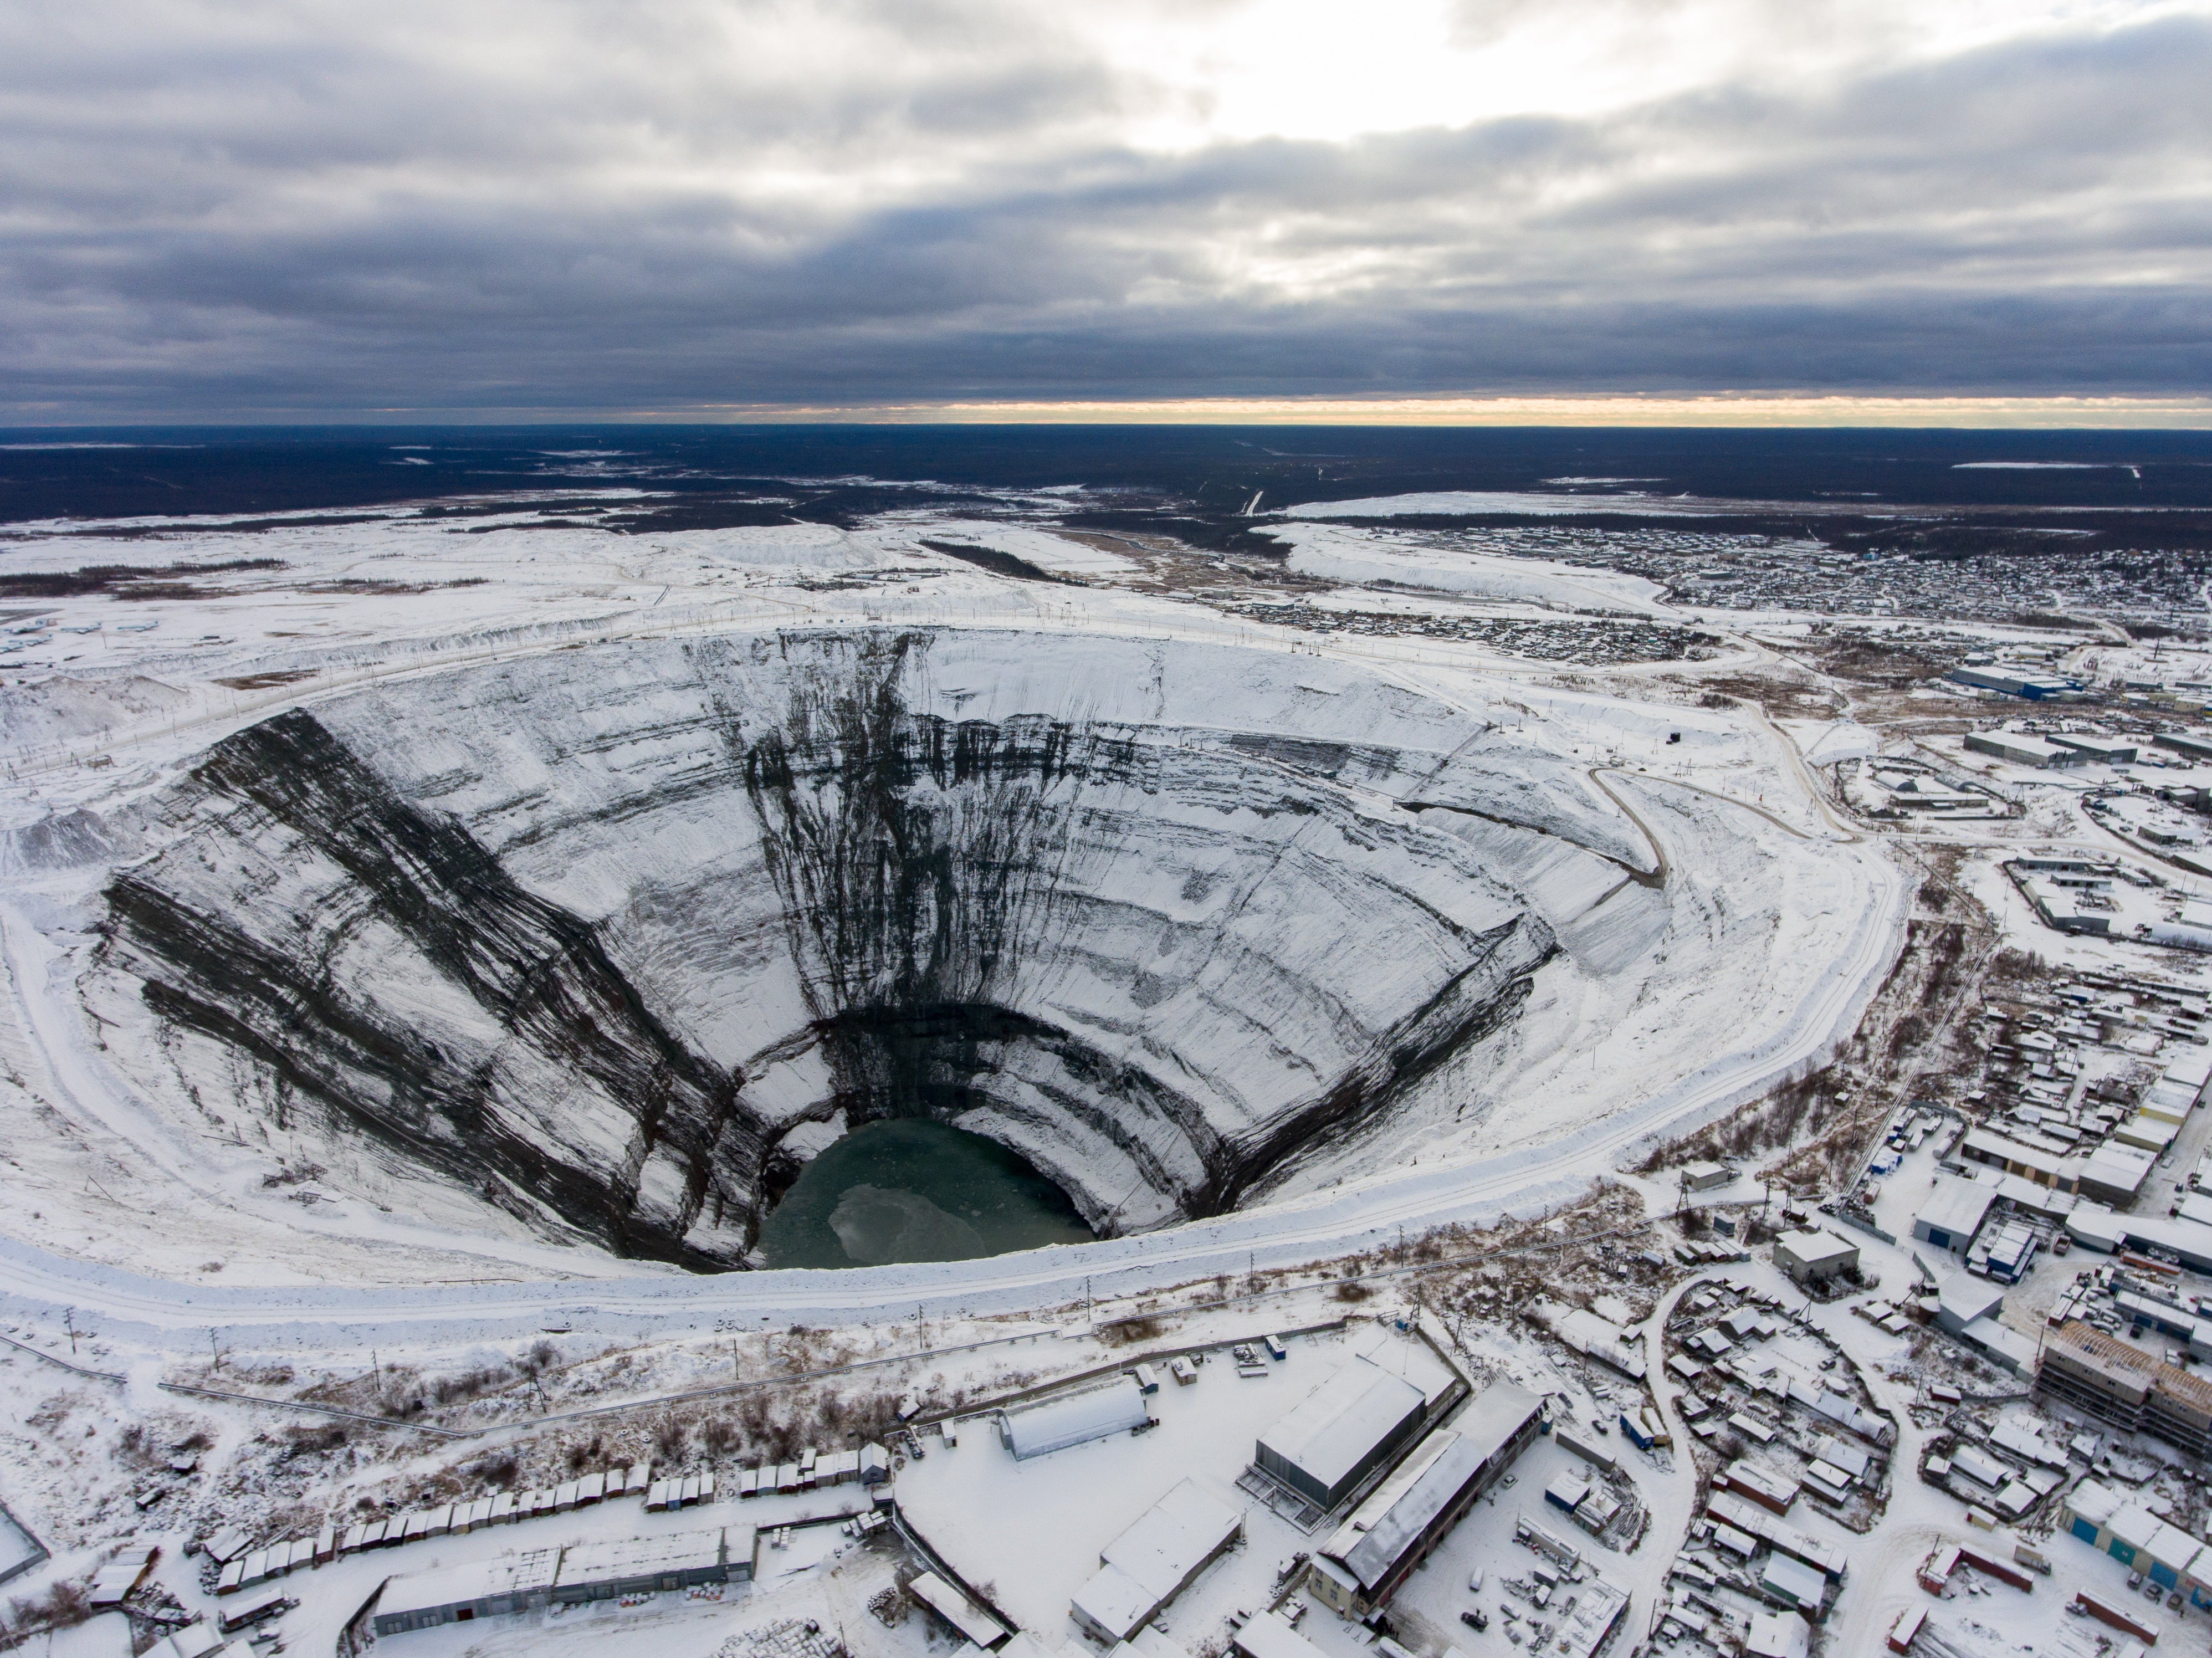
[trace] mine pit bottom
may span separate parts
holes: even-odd
[[[865,1125],[832,1143],[808,1164],[763,1224],[758,1247],[770,1267],[836,1268],[984,1257],[1052,1244],[1091,1242],[1095,1236],[1064,1192],[1012,1151],[994,1140],[926,1119],[888,1119]]]

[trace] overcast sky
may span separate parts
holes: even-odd
[[[0,9],[0,421],[493,412],[688,411],[756,404],[1764,389],[2093,395],[2212,392],[2212,5],[2077,0],[19,0]]]

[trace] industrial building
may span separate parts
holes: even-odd
[[[2098,895],[2111,885],[2110,880],[2051,876],[2028,870],[2026,860],[2012,860],[2002,867],[2045,924],[2057,930],[2102,935],[2109,932],[2112,918],[2111,901]]]
[[[2139,756],[2139,746],[2134,741],[2098,734],[2066,732],[2050,733],[2049,740],[2053,744],[2076,750],[2091,761],[2111,765],[2133,764]]]
[[[2158,1214],[2120,1215],[2104,1204],[2084,1200],[2067,1219],[2067,1230],[2076,1244],[2109,1254],[2130,1248],[2168,1250],[2185,1269],[2202,1274],[2212,1274],[2212,1218],[2207,1218],[2207,1206],[2198,1201],[2202,1193],[2191,1193],[2182,1200],[2182,1214],[2178,1218]]]
[[[1994,690],[2033,701],[2049,700],[2077,692],[2081,687],[2075,681],[2053,677],[2025,676],[2006,670],[1968,665],[1951,671],[1948,677],[1951,681],[1973,688]]]
[[[1774,1243],[1774,1264],[1802,1287],[1824,1284],[1839,1277],[1855,1276],[1860,1265],[1858,1247],[1826,1231],[1808,1230],[1786,1232]]]
[[[465,1621],[635,1594],[676,1590],[700,1584],[750,1581],[752,1573],[753,1530],[749,1526],[532,1550],[489,1561],[395,1576],[383,1585],[371,1614],[372,1628],[379,1637]]]
[[[2073,1190],[2079,1173],[2079,1160],[2022,1143],[1984,1128],[1972,1128],[1961,1137],[1957,1148],[1958,1155],[1966,1160],[1978,1162],[2053,1189]]]
[[[1978,1231],[1996,1195],[1994,1184],[1970,1177],[1939,1180],[1912,1224],[1913,1238],[1962,1256]]]
[[[2148,1150],[2109,1142],[2096,1148],[2080,1165],[2075,1187],[2085,1198],[2118,1208],[2128,1207],[2136,1200],[2157,1160]]]
[[[1422,1388],[1362,1357],[1346,1364],[1257,1440],[1255,1462],[1266,1473],[1326,1512],[1345,1499],[1367,1475],[1383,1464],[1414,1435],[1425,1415],[1429,1401]]]
[[[1541,1406],[1538,1396],[1510,1382],[1493,1382],[1471,1402],[1455,1427],[1431,1433],[1317,1550],[1309,1570],[1309,1588],[1317,1599],[1345,1619],[1363,1619],[1387,1600],[1490,1486],[1505,1473],[1540,1430]]]
[[[1101,1552],[1101,1570],[1074,1594],[1070,1614],[1081,1630],[1110,1648],[1132,1637],[1242,1535],[1244,1514],[1187,1478]]]
[[[1018,1461],[1107,1436],[1150,1426],[1152,1421],[1143,1389],[1133,1376],[1123,1375],[1107,1385],[1001,1413],[1000,1424],[1002,1440]]]
[[[2148,1433],[2198,1458],[2212,1454],[2212,1385],[2181,1369],[2154,1358],[2077,1321],[2069,1320],[2045,1340],[2036,1370],[2034,1393],[2038,1398],[2051,1398],[2123,1430]]]
[[[2087,756],[2033,736],[2007,731],[1967,732],[1963,744],[1969,751],[1988,755],[2017,765],[2039,768],[2057,768],[2086,762]]]
[[[2134,1499],[2094,1479],[2084,1479],[2063,1497],[2060,1523],[2071,1535],[2110,1555],[2169,1593],[2185,1593],[2197,1609],[2212,1608],[2212,1549],[2184,1530],[2154,1515]]]
[[[562,1550],[544,1547],[491,1562],[450,1567],[392,1577],[386,1582],[376,1600],[371,1625],[379,1637],[456,1622],[542,1609],[549,1604]]]

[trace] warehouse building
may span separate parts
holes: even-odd
[[[1912,1224],[1913,1238],[1962,1256],[1980,1229],[1996,1194],[1993,1183],[1969,1177],[1939,1181]]]
[[[2084,763],[2088,756],[2034,736],[2001,730],[1966,733],[1963,743],[1967,750],[1996,757],[2014,764],[2035,768],[2056,768]]]
[[[375,1603],[371,1625],[378,1637],[448,1624],[542,1609],[549,1605],[562,1550],[544,1547],[491,1562],[455,1566],[392,1577],[386,1582]]]
[[[1972,1128],[1961,1138],[1957,1149],[1960,1157],[1988,1165],[2056,1190],[2073,1190],[2081,1167],[2078,1160],[1981,1128]]]
[[[2136,1200],[2157,1160],[2153,1154],[2140,1148],[2109,1141],[2095,1149],[2081,1164],[2075,1183],[2081,1196],[2118,1208],[2127,1208]]]
[[[1129,1639],[1237,1540],[1243,1531],[1244,1514],[1187,1478],[1103,1551],[1100,1570],[1074,1594],[1070,1613],[1079,1628],[1110,1648]]]
[[[2063,696],[2081,689],[2075,681],[2050,677],[2025,676],[2002,669],[1968,666],[1952,670],[1948,677],[1953,682],[1974,688],[1995,690],[2035,701]]]
[[[1325,1511],[1342,1502],[1368,1474],[1386,1463],[1418,1430],[1429,1403],[1422,1388],[1362,1357],[1356,1357],[1329,1378],[1257,1440],[1255,1461],[1264,1473]]]
[[[748,1526],[526,1551],[495,1560],[392,1577],[380,1589],[371,1614],[372,1628],[380,1637],[450,1624],[633,1594],[678,1590],[700,1584],[749,1581],[752,1573],[753,1532]]]
[[[1542,1409],[1538,1396],[1510,1382],[1493,1382],[1472,1401],[1455,1427],[1431,1433],[1317,1551],[1309,1570],[1309,1588],[1316,1598],[1346,1619],[1363,1619],[1387,1600],[1482,1495],[1509,1469],[1539,1432]]]
[[[1002,1440],[1018,1461],[1094,1440],[1150,1426],[1152,1421],[1142,1388],[1134,1377],[1125,1375],[1107,1385],[1002,1413],[1000,1423]]]
[[[2063,1499],[2060,1523],[2069,1533],[2137,1571],[2168,1593],[2185,1593],[2197,1609],[2212,1608],[2212,1549],[2184,1530],[2154,1516],[2133,1499],[2094,1479],[2082,1479]]]
[[[634,1594],[678,1590],[702,1584],[749,1580],[751,1575],[753,1530],[750,1526],[678,1533],[654,1537],[571,1544],[563,1552],[550,1598],[557,1604],[571,1605]]]
[[[2057,745],[2075,750],[2089,760],[2112,765],[2133,764],[2139,756],[2139,745],[2132,740],[2092,733],[2056,732],[2051,734],[2049,741]]]
[[[1319,1648],[1297,1633],[1279,1612],[1267,1611],[1244,1621],[1231,1637],[1234,1651],[1242,1658],[1324,1658]]]

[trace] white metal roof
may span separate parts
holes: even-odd
[[[640,1577],[658,1573],[690,1570],[725,1563],[725,1530],[718,1527],[647,1537],[618,1539],[579,1543],[569,1546],[563,1553],[555,1583],[560,1588]]]
[[[1381,1442],[1425,1406],[1423,1389],[1361,1357],[1354,1357],[1261,1436],[1259,1445],[1334,1490]]]
[[[1376,1585],[1428,1525],[1467,1485],[1486,1461],[1482,1450],[1455,1431],[1442,1430],[1430,1435],[1384,1483],[1340,1527],[1322,1552],[1340,1561],[1366,1588]]]
[[[1073,1605],[1086,1619],[1119,1641],[1126,1640],[1208,1559],[1234,1537],[1243,1524],[1243,1514],[1186,1478],[1108,1546],[1102,1554],[1103,1569],[1074,1594]]]
[[[1322,1658],[1322,1650],[1297,1633],[1276,1612],[1266,1612],[1247,1620],[1232,1637],[1233,1646],[1249,1658]]]
[[[1144,1396],[1134,1378],[1124,1375],[1105,1386],[1006,1413],[1007,1443],[1017,1460],[1045,1454],[1134,1428],[1149,1420]]]
[[[385,1585],[375,1610],[379,1617],[468,1604],[495,1595],[522,1594],[550,1590],[563,1553],[558,1546],[536,1549],[494,1559],[434,1569],[392,1577]]]

